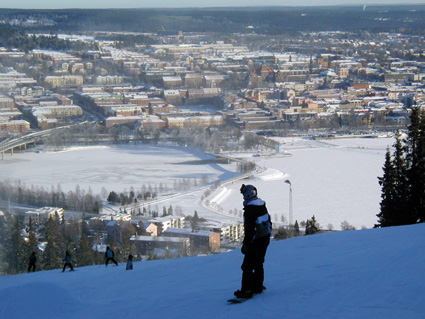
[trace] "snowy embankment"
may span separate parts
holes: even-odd
[[[62,273],[58,270],[0,277],[0,318],[91,318],[187,318],[274,318],[424,318],[425,310],[425,224],[411,226],[320,234],[271,243],[265,263],[266,292],[243,304],[229,305],[225,302],[240,285],[242,255],[237,251],[212,256],[141,262],[136,262],[132,271],[125,271],[124,262],[117,267],[94,266],[79,268],[74,272]]]
[[[231,195],[232,197],[235,190],[225,186],[221,186],[213,195],[212,199],[208,199],[208,204],[204,203],[209,209],[216,210],[220,207],[220,204],[227,200]],[[256,174],[251,177],[250,181],[247,180],[245,183],[251,183],[251,180],[272,181],[284,180],[289,178],[289,175],[282,172],[276,169],[266,169],[263,172]],[[233,180],[222,185],[233,184],[236,179],[231,179]],[[238,187],[243,182],[241,177],[238,181]],[[217,211],[217,214],[220,214],[222,212]],[[236,194],[239,194],[239,190],[237,190]]]
[[[282,172],[276,169],[270,168],[263,172],[256,175],[255,174],[255,178],[264,181],[271,181],[284,180],[289,178],[289,175]]]

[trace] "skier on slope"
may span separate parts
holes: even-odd
[[[67,249],[66,252],[64,259],[63,258],[64,264],[62,272],[64,272],[67,266],[71,267],[70,268],[70,271],[74,271],[73,267],[71,263],[71,255],[69,251]]]
[[[109,261],[111,261],[117,266],[118,266],[118,262],[116,260],[114,256],[114,253],[112,249],[108,246],[107,246],[105,254],[105,258],[106,258],[105,262],[105,266],[108,266]]]
[[[241,289],[234,292],[234,295],[238,298],[251,298],[253,294],[260,293],[264,290],[263,282],[264,280],[264,270],[263,265],[268,245],[269,245],[272,226],[271,220],[267,210],[265,201],[257,197],[257,189],[252,185],[246,185],[242,184],[240,191],[242,193],[244,200],[243,204],[244,208],[244,227],[245,235],[241,251],[245,256],[241,268],[243,272]]]

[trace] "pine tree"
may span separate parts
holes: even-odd
[[[195,231],[199,229],[199,217],[197,212],[195,209],[193,217],[191,219],[191,225],[192,231]]]
[[[387,150],[385,163],[383,168],[384,172],[384,176],[378,178],[382,189],[381,198],[381,210],[378,216],[378,224],[374,227],[382,227],[412,224],[425,221],[425,114],[415,107],[412,111],[410,119],[411,123],[408,127],[407,136],[406,140],[401,140],[400,135],[396,135],[396,141],[394,145],[394,156]]]
[[[411,120],[408,130],[408,137],[406,142],[409,152],[407,158],[409,164],[407,172],[407,177],[409,182],[408,207],[410,213],[407,222],[409,224],[425,221],[424,208],[425,210],[425,114],[416,107],[412,109]]]
[[[314,214],[311,220],[307,219],[306,224],[305,235],[310,235],[315,234],[319,232],[320,232],[320,227],[316,220]]]
[[[75,250],[75,264],[78,266],[85,266],[94,264],[94,253],[92,249],[92,242],[89,236],[90,232],[85,219],[85,215],[83,212],[82,218],[79,224],[80,228],[79,234],[80,232],[79,240]]]
[[[62,260],[65,253],[65,246],[64,239],[60,231],[59,226],[59,221],[57,216],[50,216],[46,223],[44,232],[47,243],[42,259],[42,264],[44,269],[54,269],[62,267]]]
[[[397,214],[394,209],[396,201],[395,188],[396,190],[396,175],[394,166],[389,148],[387,148],[386,157],[383,169],[384,171],[384,175],[378,178],[379,182],[381,186],[381,194],[380,213],[377,215],[378,219],[378,224],[374,227],[383,227],[390,226],[394,225],[396,217],[394,216]]]
[[[6,257],[7,259],[6,252],[6,245],[9,238],[9,233],[7,225],[7,221],[10,219],[10,215],[7,213],[5,213],[4,220],[3,222],[0,218],[0,275],[6,274],[7,270],[7,266]]]
[[[5,248],[5,259],[7,263],[6,272],[9,274],[14,274],[24,272],[26,269],[29,256],[26,251],[26,244],[23,236],[24,226],[22,220],[16,216],[10,219],[9,231],[10,237],[8,241],[6,241]]]
[[[28,237],[28,241],[26,245],[26,251],[27,259],[28,259],[31,253],[35,251],[37,260],[38,262],[40,259],[40,251],[38,248],[39,243],[38,240],[37,233],[36,229],[33,224],[31,219],[30,217],[29,223],[27,229]]]
[[[299,225],[297,220],[296,219],[294,226],[294,235],[295,237],[299,236],[300,232],[300,230]]]
[[[92,250],[91,240],[83,233],[80,238],[79,242],[76,248],[75,253],[76,258],[75,259],[75,265],[78,266],[86,266],[95,264],[94,259],[94,254]]]

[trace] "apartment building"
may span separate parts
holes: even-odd
[[[26,133],[30,131],[30,123],[24,120],[9,120],[11,121],[0,122],[0,131],[14,133]]]
[[[180,256],[184,256],[188,255],[190,247],[190,242],[189,238],[177,237],[170,237],[158,236],[154,237],[150,236],[138,236],[134,235],[129,239],[135,246],[139,254],[144,255],[155,255],[155,257],[166,257],[166,255],[175,257]],[[163,252],[159,252],[160,249]]]
[[[193,101],[199,101],[212,99],[217,98],[219,97],[221,93],[221,89],[219,88],[205,88],[201,89],[189,89],[187,92],[187,99]]]
[[[201,74],[197,73],[189,73],[185,75],[184,80],[184,86],[188,88],[200,88],[203,84],[203,78]]]
[[[0,110],[4,108],[14,108],[14,99],[9,97],[4,96],[0,96]]]
[[[133,116],[111,116],[105,119],[105,126],[108,128],[113,126],[126,124],[129,123],[135,123],[143,119],[143,118],[144,117],[135,115]]]
[[[177,112],[178,110],[174,105],[170,104],[165,104],[162,99],[160,104],[158,104],[150,103],[149,108],[148,106],[148,111],[150,115],[156,115],[154,114],[164,113]]]
[[[244,236],[244,227],[243,223],[239,224],[233,225],[228,225],[221,227],[221,241],[224,242],[231,242],[240,241]]]
[[[81,116],[83,114],[82,109],[82,108],[76,105],[47,105],[45,106],[37,106],[32,108],[32,112],[34,116],[38,117],[38,115],[43,115],[44,117],[51,118],[63,119],[77,116]]]
[[[47,76],[44,78],[44,82],[52,87],[58,87],[75,86],[79,86],[83,84],[84,82],[84,77],[79,75],[64,75],[60,76]]]
[[[94,79],[94,84],[99,85],[107,85],[116,84],[120,84],[124,83],[124,77],[114,75],[116,76],[96,76]]]
[[[222,116],[216,116],[212,115],[210,116],[189,116],[185,117],[181,116],[176,117],[172,116],[166,116],[167,127],[170,129],[175,128],[182,128],[192,126],[201,126],[206,127],[223,125],[224,121]]]
[[[209,252],[209,251],[218,252],[220,248],[220,233],[202,230],[193,231],[189,229],[173,228],[168,228],[164,233],[165,236],[172,237],[189,238],[190,242],[190,246],[191,252],[195,252],[195,250]]]
[[[186,224],[185,217],[170,215],[171,216],[159,217],[149,220],[150,223],[157,226],[158,228],[158,234],[161,234],[169,228],[184,228]]]
[[[166,89],[173,89],[181,87],[183,82],[181,77],[179,76],[163,76],[162,79],[163,83],[163,87]]]
[[[59,219],[63,218],[64,210],[63,208],[53,207],[43,207],[38,209],[30,211],[25,212],[24,221],[25,224],[28,225],[30,220],[30,218],[32,223],[38,225],[42,222],[47,220],[51,217],[54,217],[56,214]]]

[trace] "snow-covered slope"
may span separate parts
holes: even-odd
[[[6,319],[29,318],[126,318],[226,318],[384,318],[425,318],[425,224],[411,226],[320,234],[271,243],[265,265],[265,271],[267,291],[244,304],[229,305],[225,302],[240,285],[242,255],[238,251],[210,256],[135,263],[134,270],[126,272],[124,262],[117,267],[94,266],[79,268],[74,272],[48,271],[0,277],[0,318]]]

